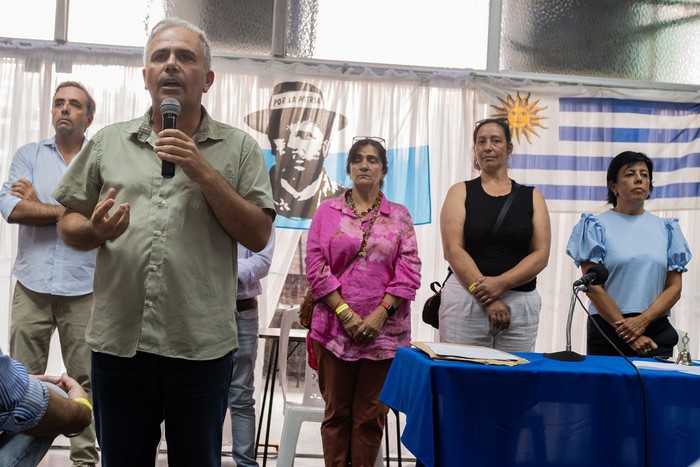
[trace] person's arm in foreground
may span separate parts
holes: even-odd
[[[91,423],[92,417],[91,409],[85,404],[71,399],[81,398],[88,399],[80,384],[66,375],[58,376],[30,376],[21,364],[0,352],[0,431],[6,431],[10,433],[25,433],[32,436],[55,436],[59,434],[74,434],[82,432],[85,427]],[[67,393],[67,398],[46,386],[44,382],[52,383]]]
[[[74,436],[82,432],[92,422],[92,411],[86,404],[75,402],[75,399],[87,399],[87,395],[77,381],[64,374],[60,376],[36,376],[39,380],[53,383],[65,391],[69,397],[64,397],[53,390],[49,390],[49,401],[47,409],[44,415],[36,426],[23,433],[34,436],[50,436],[61,434],[68,436]]]

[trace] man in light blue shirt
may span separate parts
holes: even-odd
[[[95,250],[83,252],[67,247],[58,235],[56,223],[65,209],[50,196],[66,171],[86,143],[85,132],[94,119],[95,103],[83,85],[76,82],[69,81],[59,84],[53,97],[52,124],[56,132],[53,138],[25,145],[18,149],[12,161],[8,178],[0,192],[0,212],[7,222],[19,224],[17,255],[13,269],[13,276],[17,279],[13,299],[10,335],[10,355],[24,365],[31,374],[45,374],[53,330],[58,329],[64,363],[68,373],[79,382],[87,394],[91,393],[90,372],[90,350],[86,343],[85,332],[92,308],[92,293],[95,262]],[[94,466],[99,459],[95,446],[95,428],[89,427],[78,437],[71,439],[71,458],[74,466]]]
[[[231,384],[229,391],[229,405],[231,413],[232,441],[232,456],[238,467],[257,467],[255,439],[255,419],[254,376],[259,330],[257,297],[263,292],[260,280],[268,275],[270,268],[275,242],[275,232],[273,227],[268,243],[265,248],[258,253],[254,253],[238,244],[238,285],[236,305],[236,319],[239,347],[235,354]]]

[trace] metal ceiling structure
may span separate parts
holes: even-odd
[[[274,61],[290,64],[300,63],[310,66],[324,65],[333,68],[338,68],[349,74],[371,72],[380,76],[389,70],[425,77],[437,74],[472,77],[476,79],[488,79],[501,78],[539,82],[554,82],[562,84],[583,84],[587,85],[669,90],[700,91],[700,85],[684,84],[550,73],[513,72],[501,70],[503,33],[502,28],[504,6],[509,6],[509,0],[490,0],[487,61],[485,70],[406,66],[372,63],[365,63],[289,57],[287,47],[289,42],[288,31],[290,24],[290,8],[299,8],[298,1],[293,5],[287,0],[273,0],[270,45],[271,55],[249,55],[214,51],[214,55],[226,59],[248,59],[258,61]],[[56,0],[54,42],[48,41],[10,39],[0,40],[0,49],[4,54],[14,55],[13,51],[31,57],[32,51],[50,49],[60,55],[65,54],[64,70],[67,62],[85,61],[87,55],[92,55],[91,63],[98,61],[101,54],[124,56],[125,63],[134,64],[136,59],[141,60],[142,49],[137,47],[113,46],[104,46],[92,44],[78,44],[68,42],[70,0]],[[549,50],[540,51],[525,43],[518,43],[518,48],[523,50],[529,59],[541,66],[549,67],[551,61],[558,59]],[[680,13],[683,21],[698,21],[700,17],[700,6],[693,2],[673,1],[687,8]],[[625,18],[630,8],[641,3],[659,4],[650,0],[646,2],[621,1],[612,3],[617,6],[616,16]],[[222,0],[197,0],[199,7],[192,7],[192,11],[217,11]],[[557,34],[574,36],[581,33],[576,30],[569,31],[561,27],[552,34],[548,32],[555,27],[550,27],[547,32],[552,41],[563,40]],[[586,1],[565,2],[573,5],[566,14],[581,14],[586,11]],[[553,7],[561,8],[561,0],[545,0],[536,4],[538,8],[544,8],[549,4]],[[596,46],[601,50],[610,49],[614,54],[616,44],[603,44]],[[627,22],[639,30],[628,34],[644,34],[644,29],[639,28],[639,22]],[[544,31],[532,31],[530,35],[535,37]],[[589,27],[582,21],[581,28]],[[562,56],[566,59],[566,52],[560,52]],[[687,10],[690,5],[695,10]],[[239,0],[244,2],[258,0]],[[201,9],[205,3],[207,8]]]

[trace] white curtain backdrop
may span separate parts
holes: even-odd
[[[468,73],[438,74],[428,77],[388,72],[379,77],[367,70],[359,74],[323,66],[217,59],[212,66],[217,75],[204,104],[214,118],[249,131],[266,150],[270,148],[265,134],[257,134],[243,123],[246,114],[267,107],[272,87],[281,80],[309,81],[323,91],[326,106],[348,117],[349,127],[331,136],[331,153],[346,153],[354,135],[379,135],[386,139],[390,148],[429,145],[430,156],[430,190],[417,195],[431,198],[432,223],[416,226],[419,250],[423,262],[422,285],[412,309],[413,340],[433,340],[437,334],[420,319],[422,304],[430,295],[429,282],[444,279],[447,265],[443,257],[438,221],[442,201],[451,184],[476,176],[471,164],[471,135],[475,121],[494,113],[483,101],[484,83],[475,83]],[[83,81],[97,102],[96,116],[88,136],[107,124],[140,116],[148,107],[150,99],[143,86],[139,53],[88,54],[49,48],[30,52],[0,49],[0,177],[5,180],[13,153],[22,144],[51,136],[50,101],[56,84],[67,79]],[[538,277],[538,287],[543,303],[536,352],[563,350],[566,319],[571,293],[571,283],[580,275],[564,252],[568,237],[580,215],[579,211],[566,212],[556,208],[551,215],[553,237],[549,265]],[[270,275],[265,282],[261,327],[267,326],[278,303],[281,290],[299,240],[300,230],[278,229],[276,249]],[[689,265],[690,272],[684,275],[684,295],[674,310],[672,322],[690,333],[692,356],[697,357],[700,350],[700,298],[696,257]],[[15,254],[16,228],[0,221],[0,347],[7,349],[12,283],[10,271]],[[694,235],[700,226],[697,209],[655,211],[658,215],[678,217],[695,256],[700,255],[700,240]],[[585,353],[585,315],[577,306],[573,331],[573,350]],[[494,89],[513,89],[518,84],[510,83],[488,83]],[[601,184],[600,174],[585,173],[580,176],[597,177],[590,185]],[[550,92],[565,91],[567,87],[549,83]],[[700,101],[695,94],[680,96],[690,102]],[[54,351],[53,368],[61,368]],[[57,72],[71,64],[70,73]],[[514,171],[514,178],[518,179],[523,171]],[[523,143],[515,141],[517,153]],[[599,210],[607,209],[599,202]]]

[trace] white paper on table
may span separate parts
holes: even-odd
[[[639,360],[632,361],[636,367],[640,369],[656,370],[669,371],[674,371],[697,375],[700,375],[700,366],[690,366],[671,363],[658,362]]]
[[[486,347],[458,345],[441,343],[425,343],[438,357],[456,357],[480,360],[493,360],[516,361],[520,357],[495,349]]]

